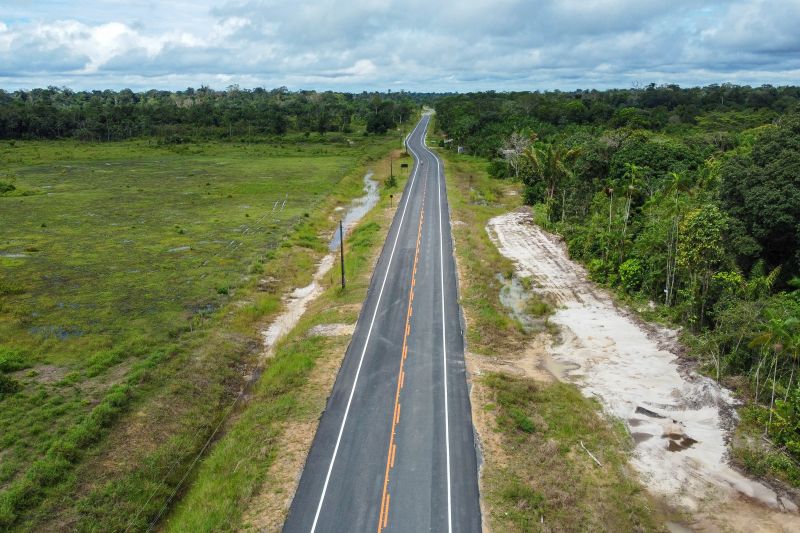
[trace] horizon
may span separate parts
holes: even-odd
[[[755,89],[767,87],[776,89],[800,87],[800,80],[795,84],[790,83],[778,85],[767,83],[756,85],[725,82],[686,86],[670,83],[655,84],[651,83],[629,87],[609,87],[605,88],[589,87],[580,87],[572,89],[557,88],[553,89],[510,89],[506,90],[492,89],[436,91],[432,90],[384,89],[375,88],[357,90],[303,88],[289,88],[285,86],[262,86],[242,87],[237,84],[232,84],[226,87],[215,87],[203,84],[196,87],[172,88],[152,87],[137,89],[130,87],[113,88],[109,87],[90,87],[78,89],[67,86],[41,86],[24,88],[10,89],[0,86],[0,90],[9,94],[19,91],[25,92],[54,89],[62,91],[68,90],[75,93],[84,92],[107,91],[118,92],[129,90],[136,94],[142,94],[153,91],[177,93],[192,91],[197,91],[204,88],[217,93],[227,92],[233,89],[245,92],[252,92],[259,89],[269,92],[285,88],[290,93],[313,92],[321,93],[330,92],[340,94],[358,95],[365,94],[379,94],[384,95],[397,94],[452,95],[465,95],[477,93],[493,93],[502,94],[525,93],[534,93],[545,94],[558,92],[567,94],[578,93],[616,91],[641,91],[646,90],[652,86],[657,89],[672,87],[682,90],[706,89],[712,87],[734,87]]]

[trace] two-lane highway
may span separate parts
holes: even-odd
[[[415,163],[371,281],[369,292],[306,462],[284,529],[286,533],[304,532],[478,532],[481,527],[477,472],[477,459],[466,378],[456,276],[443,167],[439,158],[424,145],[430,116],[424,116],[406,140]]]

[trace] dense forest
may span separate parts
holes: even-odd
[[[369,133],[383,133],[408,119],[415,107],[432,99],[434,95],[421,93],[364,93],[357,94],[308,91],[292,92],[285,88],[269,90],[261,88],[247,89],[231,86],[227,90],[219,91],[204,87],[175,92],[152,90],[138,93],[127,89],[119,91],[73,91],[67,88],[50,88],[8,92],[0,90],[0,139],[46,139],[69,138],[92,141],[111,141],[142,137],[156,137],[172,142],[204,138],[229,138],[258,135],[281,135],[288,132],[352,132],[355,124],[361,124]]]
[[[664,320],[683,327],[684,337],[706,372],[736,390],[750,405],[745,412],[780,449],[800,458],[800,390],[797,367],[800,357],[800,96],[800,87],[749,87],[725,85],[686,89],[651,85],[642,89],[536,93],[479,93],[444,97],[436,103],[437,126],[446,136],[441,145],[486,157],[490,174],[499,179],[517,179],[523,181],[526,202],[533,205],[537,222],[564,237],[572,257],[584,262],[594,280],[616,289],[623,298],[651,305],[639,306]]]

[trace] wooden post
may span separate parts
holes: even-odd
[[[344,253],[344,247],[343,224],[340,219],[340,246],[341,268],[341,282],[342,290],[344,290],[346,286],[345,274]]]

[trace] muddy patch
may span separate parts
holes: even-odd
[[[611,297],[588,280],[585,269],[569,259],[561,240],[533,225],[528,211],[517,211],[491,219],[486,229],[501,253],[516,262],[516,277],[531,278],[530,286],[542,297],[558,305],[550,321],[560,328],[560,341],[548,347],[560,379],[575,383],[585,395],[599,398],[606,410],[635,428],[635,452],[632,462],[651,491],[681,509],[696,511],[707,506],[710,501],[728,501],[742,496],[776,510],[787,508],[772,489],[739,473],[728,465],[726,443],[735,405],[732,394],[712,380],[699,375],[680,363],[675,346],[675,332],[653,325],[646,326],[627,312],[616,307]],[[784,514],[787,520],[798,518]]]
[[[30,379],[35,382],[45,384],[54,384],[63,380],[66,376],[68,372],[68,368],[59,366],[46,364],[38,365],[31,368],[18,371],[13,374],[17,379]]]
[[[320,324],[313,327],[308,331],[308,336],[323,336],[327,337],[344,336],[349,336],[353,334],[355,329],[355,324],[331,323],[333,324]]]

